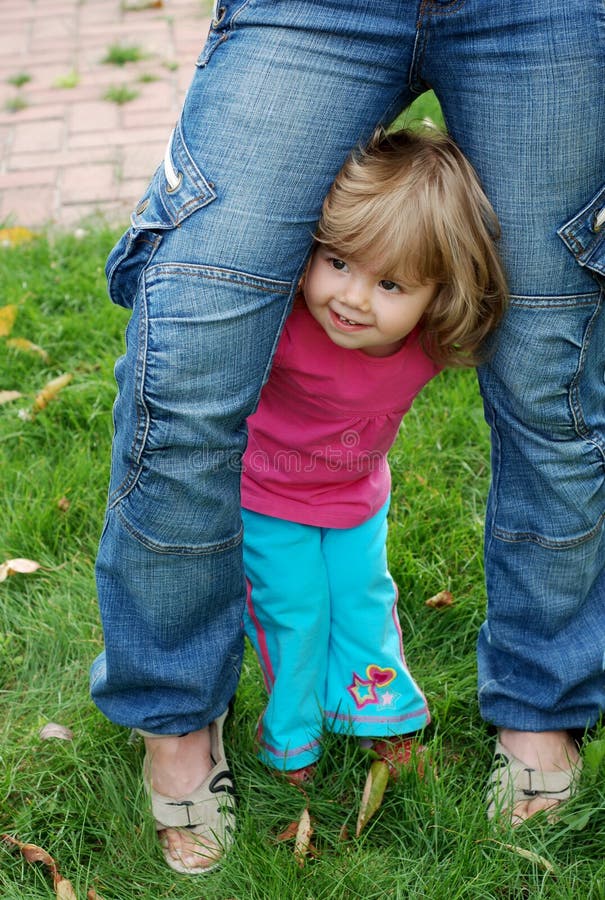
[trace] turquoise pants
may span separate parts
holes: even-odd
[[[430,721],[425,698],[407,670],[397,609],[397,590],[388,570],[386,556],[387,504],[363,525],[348,529],[321,528],[286,521],[244,510],[244,562],[249,586],[244,628],[259,657],[269,697],[259,728],[260,759],[272,766],[286,770],[301,768],[317,760],[321,753],[320,740],[323,728],[364,737],[382,737],[417,731]]]

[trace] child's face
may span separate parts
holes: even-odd
[[[315,249],[305,275],[303,290],[308,309],[334,343],[347,349],[360,349],[372,356],[388,356],[399,350],[408,335],[418,323],[436,293],[437,288],[433,283],[407,288],[388,279],[385,275],[362,264],[341,258],[327,247],[320,245]]]

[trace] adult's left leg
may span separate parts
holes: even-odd
[[[603,239],[592,217],[581,234],[591,235],[589,259],[581,258],[588,244],[573,234],[566,248],[557,231],[599,190],[605,170],[605,10],[598,0],[561,0],[500,3],[495,0],[468,0],[460,4],[426,4],[426,37],[417,61],[417,77],[434,87],[442,103],[448,127],[478,171],[503,226],[502,250],[511,290],[511,307],[494,341],[492,356],[479,372],[492,439],[493,474],[487,515],[485,556],[489,611],[478,642],[479,696],[482,716],[500,728],[501,745],[528,767],[545,772],[570,769],[578,756],[567,732],[593,724],[603,710],[605,630],[605,536],[605,386],[603,377],[605,337],[602,285],[587,270],[590,264],[602,272]],[[551,804],[547,795],[512,803],[514,816],[522,819]]]

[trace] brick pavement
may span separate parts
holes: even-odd
[[[209,26],[209,0],[154,0],[163,4],[155,9],[149,0],[39,0],[2,0],[0,7],[0,222],[35,228],[50,226],[69,229],[93,216],[101,215],[110,223],[126,222],[130,211],[160,160],[193,72],[194,64]],[[145,58],[119,67],[101,62],[110,47],[116,45],[139,47]],[[103,98],[107,90],[124,84],[139,93],[135,100],[120,105]],[[71,88],[58,85],[77,72],[77,84]],[[22,73],[30,79],[20,86],[11,83]]]

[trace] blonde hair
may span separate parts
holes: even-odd
[[[477,365],[481,360],[481,344],[503,315],[507,296],[506,281],[496,247],[500,231],[497,217],[482,189],[478,177],[455,143],[435,130],[386,132],[379,128],[366,148],[354,151],[339,172],[323,204],[316,240],[350,259],[367,264],[369,260],[388,277],[409,287],[435,282],[438,288],[420,323],[424,350],[438,363],[446,365]]]

